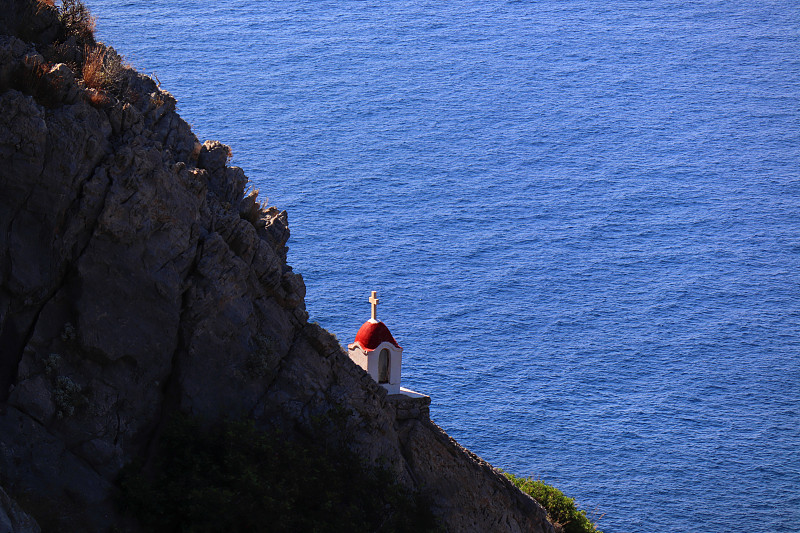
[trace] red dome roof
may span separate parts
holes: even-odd
[[[360,345],[366,351],[371,351],[377,348],[383,342],[389,342],[399,348],[401,347],[393,337],[385,324],[379,321],[367,321],[360,328],[356,336],[355,343]]]

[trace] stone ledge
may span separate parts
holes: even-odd
[[[430,420],[430,409],[431,397],[401,387],[401,394],[391,394],[386,397],[395,409],[397,420],[406,420],[411,419]]]

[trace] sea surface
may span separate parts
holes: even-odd
[[[505,471],[542,478],[574,497],[606,533],[657,532],[800,532],[800,3],[793,1],[679,1],[299,0],[189,2],[85,0],[98,18],[98,38],[116,47],[138,70],[158,77],[200,139],[218,139],[233,147],[233,161],[272,204],[290,212],[290,263],[306,278],[308,313],[347,345],[369,315],[369,291],[378,291],[378,313],[404,348],[403,385],[432,396],[431,418],[464,445]]]

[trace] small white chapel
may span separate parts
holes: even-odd
[[[379,301],[376,295],[376,291],[372,291],[369,300],[371,307],[371,318],[364,323],[358,331],[354,342],[348,346],[348,352],[351,359],[364,370],[391,395],[402,395],[413,398],[427,398],[427,396],[408,389],[401,386],[402,353],[403,349],[394,338],[386,325],[376,318],[377,305]]]

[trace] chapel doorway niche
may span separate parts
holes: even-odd
[[[378,384],[390,383],[390,366],[391,368],[390,354],[389,350],[384,348],[380,351],[378,365]]]

